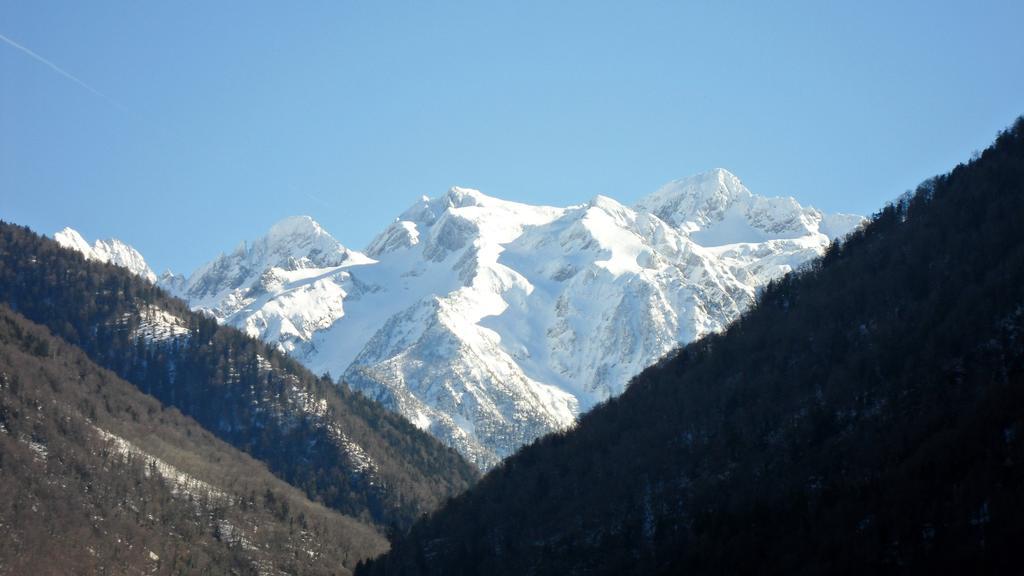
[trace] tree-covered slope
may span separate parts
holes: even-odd
[[[789,574],[914,572],[919,573],[1017,573],[1022,567],[1020,545],[1024,525],[1024,120],[1020,120],[980,157],[922,185],[917,192],[882,210],[871,222],[806,269],[767,286],[755,307],[724,332],[693,343],[640,374],[621,397],[597,407],[567,433],[547,436],[506,461],[466,493],[424,521],[360,574],[565,574],[738,573]]]
[[[468,486],[476,477],[476,470],[453,452],[400,417],[322,376],[318,378],[286,356],[232,328],[218,326],[213,319],[191,312],[185,304],[120,267],[85,260],[80,254],[19,226],[0,223],[0,301],[85,352],[96,362],[168,405],[175,407],[230,444],[265,462],[275,474],[304,491],[310,498],[349,515],[380,525],[403,527]]]
[[[304,494],[271,474],[264,465],[219,440],[176,409],[166,407],[108,371],[97,366],[80,351],[52,336],[47,330],[0,306],[0,533],[0,574],[239,573],[335,574],[349,572],[357,561],[387,550],[387,540],[373,528],[307,500]]]

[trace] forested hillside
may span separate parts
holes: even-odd
[[[1018,573],[1021,569],[1021,536],[1024,530],[1024,118],[978,158],[930,181],[876,214],[872,222],[802,271],[768,285],[755,307],[723,333],[693,343],[639,375],[623,395],[586,414],[572,431],[545,437],[503,463],[469,491],[423,522],[360,574],[605,574]]]
[[[304,491],[310,498],[358,519],[386,527],[403,527],[468,486],[476,477],[476,470],[455,453],[402,419],[327,377],[317,377],[286,356],[232,328],[218,326],[213,319],[191,312],[185,304],[120,267],[87,261],[79,254],[22,227],[0,223],[0,301],[87,353],[92,359],[167,405],[175,407],[230,444],[265,462],[273,473]]]
[[[53,337],[47,330],[0,306],[0,534],[0,574],[141,573],[241,573],[336,574],[351,569],[356,561],[387,550],[385,537],[366,525],[307,500],[301,492],[272,475],[265,466],[214,437],[176,409],[166,407],[108,371],[95,365],[80,351]]]

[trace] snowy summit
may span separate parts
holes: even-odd
[[[80,233],[70,227],[66,227],[54,234],[53,238],[62,246],[79,251],[87,259],[121,266],[140,276],[144,277],[151,282],[157,282],[157,277],[146,263],[142,255],[132,247],[117,239],[97,240],[91,246]]]

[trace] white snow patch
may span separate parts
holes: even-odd
[[[353,464],[355,471],[363,474],[368,477],[370,486],[374,484],[374,480],[373,475],[377,473],[378,469],[378,465],[373,459],[363,448],[353,441],[337,426],[331,425],[330,430],[335,439],[344,449]]]
[[[188,494],[198,497],[206,497],[212,500],[217,500],[232,504],[230,495],[208,483],[203,481],[144,451],[136,445],[121,437],[93,425],[93,427],[102,439],[109,442],[117,453],[126,458],[142,458],[146,475],[153,471],[172,484],[172,494]]]
[[[180,338],[187,338],[190,334],[187,322],[183,319],[154,305],[150,305],[140,311],[140,323],[134,332],[133,336],[145,339],[150,342],[157,342],[161,343]]]
[[[45,462],[48,456],[48,448],[43,444],[32,440],[26,437],[19,440],[27,445],[33,453],[33,459],[38,462]]]

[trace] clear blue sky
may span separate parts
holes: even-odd
[[[871,213],[888,200],[983,148],[1024,109],[1024,2],[470,2],[183,2],[0,0],[0,34],[61,68],[70,78],[6,42],[0,42],[0,217],[49,233],[70,224],[90,238],[116,236],[138,247],[154,268],[187,271],[290,214],[311,214],[345,244],[358,249],[416,199],[460,184],[513,200],[561,205],[583,202],[599,193],[630,203],[667,181],[718,166],[735,171],[756,194],[789,195],[829,211]]]

